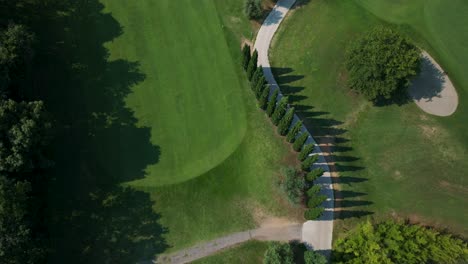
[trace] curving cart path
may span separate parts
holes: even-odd
[[[259,228],[235,233],[182,250],[166,255],[161,255],[155,260],[140,263],[187,263],[213,254],[221,250],[252,239],[261,240],[269,240],[284,241],[299,240],[305,243],[310,248],[314,250],[319,251],[327,256],[331,253],[333,228],[334,195],[329,166],[319,146],[313,138],[309,137],[306,143],[315,145],[315,151],[310,155],[319,155],[318,162],[313,165],[313,168],[321,167],[325,171],[324,175],[317,179],[314,183],[322,187],[321,194],[326,195],[328,197],[322,206],[326,209],[321,218],[303,223],[285,223],[278,225],[264,225]],[[256,40],[254,48],[258,51],[258,65],[263,67],[264,73],[272,91],[279,88],[270,67],[268,55],[269,48],[274,35],[284,18],[296,1],[297,0],[279,0],[264,22],[259,31]],[[296,114],[292,124],[293,125],[300,120]],[[309,132],[303,126],[303,132]],[[281,91],[278,100],[282,97]]]
[[[321,185],[323,194],[327,196],[327,201],[322,205],[325,209],[324,215],[317,220],[308,221],[303,224],[302,233],[302,241],[315,250],[321,251],[327,255],[331,252],[333,228],[333,218],[334,198],[333,187],[329,167],[319,146],[313,138],[309,137],[307,143],[316,145],[315,152],[311,155],[319,155],[319,160],[313,167],[322,167],[325,171],[324,175],[315,181],[315,184]],[[264,22],[258,33],[254,47],[258,53],[258,65],[263,67],[265,76],[272,90],[279,89],[278,85],[271,70],[268,54],[271,42],[276,31],[288,12],[297,0],[279,0],[274,8]],[[299,121],[297,114],[294,118],[293,124]],[[307,131],[311,136],[312,134],[303,127],[303,132]],[[282,96],[280,91],[279,100]]]

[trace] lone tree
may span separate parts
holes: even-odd
[[[269,117],[272,115],[276,107],[276,103],[279,92],[278,89],[275,89],[275,90],[270,98],[268,103],[266,112]]]
[[[245,43],[242,52],[243,55],[242,60],[242,65],[245,71],[247,68],[249,64],[251,57],[251,50],[249,45]]]
[[[280,121],[278,127],[278,133],[283,136],[287,133],[292,121],[294,117],[294,114],[295,108],[293,107],[289,109]]]
[[[374,102],[384,99],[388,100],[398,96],[406,96],[406,90],[409,85],[411,78],[418,73],[420,65],[420,50],[408,40],[389,28],[378,27],[368,33],[359,39],[352,43],[346,54],[346,67],[349,72],[349,78],[348,83],[351,88],[361,93],[368,99]]]
[[[249,19],[257,19],[261,17],[263,12],[262,10],[261,1],[262,0],[246,0],[245,2],[244,11],[246,15]]]

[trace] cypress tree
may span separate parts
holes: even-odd
[[[264,76],[262,75],[258,80],[256,85],[254,89],[254,92],[257,99],[259,99],[262,93],[266,86],[266,80]]]
[[[266,112],[269,117],[272,115],[276,107],[276,103],[279,92],[277,87],[273,93],[268,102],[268,104]]]
[[[303,132],[296,140],[293,145],[293,149],[297,152],[299,152],[302,148],[303,145],[306,141],[309,136],[309,133],[307,132]]]
[[[257,68],[258,52],[255,50],[249,62],[247,69],[247,76],[249,80],[252,80],[253,75]]]
[[[285,96],[281,98],[273,114],[272,115],[271,119],[274,125],[275,123],[276,127],[279,123],[281,119],[285,114],[287,106],[288,99],[289,98]]]
[[[263,70],[261,66],[259,68],[258,66],[252,77],[251,83],[251,87],[253,91],[254,90],[256,86],[257,85],[259,80],[263,75]]]
[[[270,89],[268,85],[265,85],[265,88],[264,88],[262,93],[259,99],[259,107],[264,110],[266,109],[268,101],[268,97],[270,92]]]
[[[301,165],[301,169],[304,171],[309,171],[311,170],[311,166],[318,160],[318,155],[308,156],[304,161],[302,161]]]
[[[322,168],[317,168],[313,170],[306,175],[306,179],[311,182],[312,182],[323,175],[324,171],[324,169]]]
[[[251,50],[249,45],[245,43],[242,52],[242,68],[243,66],[244,70],[247,70],[247,68],[251,59]]]
[[[315,196],[309,197],[309,199],[307,203],[307,207],[310,208],[315,208],[319,206],[324,202],[326,201],[327,197],[328,196],[322,195],[317,195]]]
[[[321,186],[319,185],[313,185],[312,187],[307,190],[307,193],[306,191],[308,198],[313,197],[319,193],[321,189]]]
[[[304,146],[300,153],[298,157],[299,160],[302,161],[307,158],[308,155],[313,151],[315,146],[312,144],[308,144]]]
[[[314,220],[322,216],[324,209],[323,207],[317,207],[315,208],[309,209],[304,212],[304,218],[307,220]]]
[[[286,141],[290,143],[293,143],[302,126],[302,121],[299,121],[294,124],[294,125],[289,131],[286,137]]]
[[[280,121],[278,127],[278,133],[283,136],[287,133],[293,119],[294,115],[295,108],[293,107],[289,109]]]

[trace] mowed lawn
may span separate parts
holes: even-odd
[[[288,93],[312,132],[321,142],[330,142],[330,136],[335,139],[334,155],[341,182],[337,195],[341,200],[338,204],[342,213],[338,216],[336,236],[342,235],[344,231],[367,217],[378,219],[391,216],[410,219],[448,229],[464,235],[468,235],[468,213],[465,206],[468,202],[468,126],[466,119],[468,112],[468,74],[468,47],[462,43],[468,43],[468,32],[465,26],[468,22],[467,11],[468,3],[461,1],[319,1],[312,1],[293,12],[281,27],[270,53],[272,64],[284,91]],[[346,85],[347,76],[344,67],[344,53],[348,43],[366,31],[378,25],[387,25],[410,37],[420,46],[428,50],[446,70],[456,86],[460,102],[456,113],[449,117],[436,117],[425,113],[412,102],[403,105],[373,106],[358,95],[351,92]]]
[[[227,158],[238,146],[242,140],[246,131],[247,124],[245,104],[242,98],[240,82],[235,72],[235,66],[228,49],[213,1],[167,1],[126,1],[104,0],[105,11],[110,13],[122,25],[123,35],[106,45],[110,52],[110,60],[122,59],[140,62],[140,69],[145,75],[145,80],[132,88],[132,92],[126,99],[127,106],[131,109],[138,120],[138,125],[151,128],[151,142],[160,148],[161,155],[157,164],[146,167],[146,179],[134,184],[144,186],[178,183],[198,176],[213,168]]]
[[[150,194],[155,204],[153,208],[161,217],[159,222],[168,231],[163,235],[169,247],[166,251],[172,251],[226,234],[254,227],[265,216],[301,216],[300,208],[292,208],[282,197],[277,188],[279,168],[293,159],[288,147],[276,133],[266,116],[256,107],[256,103],[240,65],[240,35],[248,35],[250,26],[242,12],[243,1],[233,1],[228,5],[210,0],[195,1],[191,0],[124,1],[104,0],[105,8],[122,26],[123,34],[118,38],[106,44],[112,61],[122,59],[139,62],[141,70],[146,76],[145,80],[134,86],[126,101],[127,107],[133,112],[140,126],[151,128],[151,143],[161,148],[159,160],[145,169],[145,178],[126,183]]]

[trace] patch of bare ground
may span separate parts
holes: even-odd
[[[456,193],[461,194],[465,196],[468,196],[468,189],[467,187],[458,185],[445,181],[441,180],[443,181],[439,181],[439,186],[443,189],[447,191],[449,193]]]

